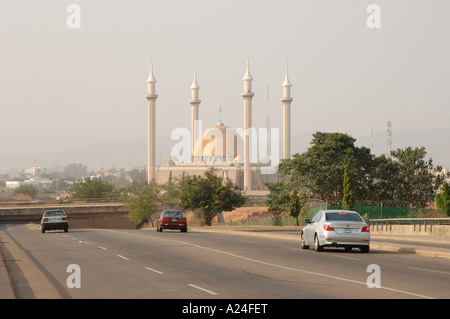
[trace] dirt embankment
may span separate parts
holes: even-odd
[[[272,214],[268,211],[268,207],[242,207],[234,209],[233,211],[224,211],[223,214],[226,224],[235,223],[239,223],[245,220],[254,219],[263,219],[270,218]]]

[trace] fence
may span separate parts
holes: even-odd
[[[353,209],[361,215],[366,222],[373,220],[382,219],[412,219],[416,218],[421,219],[435,217],[442,219],[442,214],[439,210],[432,208],[425,208],[405,207],[403,206],[408,206],[407,203],[401,203],[401,207],[393,205],[400,203],[387,203],[368,201],[359,201]],[[315,200],[308,203],[304,219],[308,218],[311,219],[319,210],[332,209],[340,210],[344,206],[334,203],[330,206],[328,202],[319,200]]]
[[[450,225],[450,218],[391,218],[389,219],[372,219],[371,218],[370,223],[374,225]]]

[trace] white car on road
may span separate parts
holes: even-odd
[[[302,249],[308,249],[312,245],[316,251],[322,251],[324,247],[345,247],[345,251],[351,251],[353,247],[358,248],[365,253],[369,252],[370,240],[370,228],[356,211],[336,210],[322,210],[317,213],[311,221],[305,219],[306,226],[302,229],[301,238]]]
[[[46,230],[55,230],[59,229],[68,232],[69,226],[68,218],[64,211],[62,210],[49,210],[45,211],[41,219],[40,228],[42,233],[45,233]]]

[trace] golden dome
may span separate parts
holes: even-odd
[[[222,123],[218,123],[218,124],[205,130],[202,135],[197,141],[194,146],[194,162],[217,162],[221,163],[225,162],[234,163],[239,154],[243,158],[244,143],[242,138],[234,129],[227,126]]]

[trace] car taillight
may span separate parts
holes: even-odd
[[[161,222],[169,222],[170,219],[167,217],[163,217],[162,219],[161,217]]]
[[[185,223],[183,222],[187,222],[186,218],[180,218],[180,220],[178,221]]]
[[[48,221],[48,218],[44,218],[43,221],[46,222]]]
[[[334,227],[328,225],[324,225],[324,230],[329,231],[334,231]]]
[[[67,221],[67,217],[62,217],[63,222],[64,221]]]
[[[370,232],[370,228],[367,226],[366,226],[362,228],[361,232]]]

